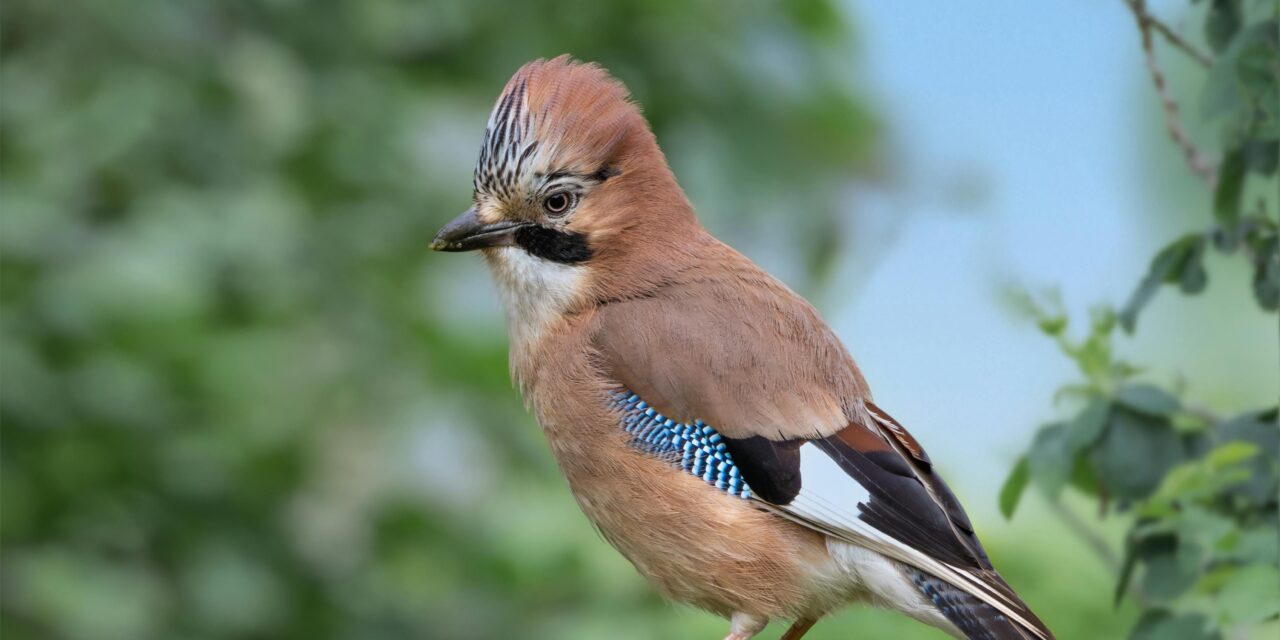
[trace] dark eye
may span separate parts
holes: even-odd
[[[543,200],[543,206],[549,215],[557,216],[565,214],[573,204],[574,196],[567,192],[561,191],[550,194]]]

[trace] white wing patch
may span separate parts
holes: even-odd
[[[799,448],[802,485],[801,491],[785,509],[803,518],[839,529],[868,526],[859,519],[858,505],[871,499],[869,491],[849,475],[828,455],[809,441]]]
[[[800,492],[792,502],[784,506],[762,503],[781,515],[840,540],[878,552],[897,561],[916,567],[952,584],[981,599],[1040,637],[1045,637],[1015,609],[1009,602],[982,579],[966,570],[938,560],[884,533],[861,519],[858,505],[872,500],[869,491],[841,468],[839,464],[813,443],[805,443],[799,449],[802,484]]]

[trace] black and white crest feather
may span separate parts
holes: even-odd
[[[507,198],[513,196],[515,184],[538,149],[539,144],[534,135],[532,118],[528,105],[528,78],[521,78],[503,94],[490,116],[486,129],[473,179],[473,186],[477,194],[486,194],[501,198]]]

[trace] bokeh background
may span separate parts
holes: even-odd
[[[1157,248],[1197,222],[1212,195],[1189,179],[1166,137],[1131,18],[1119,1],[969,2],[454,0],[209,1],[7,0],[0,7],[0,628],[5,640],[534,638],[575,639],[721,638],[726,625],[709,614],[664,604],[582,518],[507,376],[505,335],[496,297],[479,257],[429,254],[430,236],[470,201],[470,173],[489,108],[506,79],[523,61],[565,53],[602,63],[632,88],[706,226],[813,299],[854,353],[885,405],[923,441],[971,512],[999,568],[1062,638],[1121,638],[1137,616],[1131,604],[1112,607],[1113,573],[1034,495],[1011,522],[997,513],[995,492],[1037,425],[1054,417],[1053,392],[1072,377],[1071,364],[1004,300],[1010,287],[1056,288],[1069,312],[1126,298]],[[1243,264],[1211,258],[1209,302],[1162,295],[1144,315],[1144,332],[1116,346],[1160,381],[1192,377],[1188,398],[1220,409],[1273,405],[1280,380],[1276,320],[1253,305]],[[891,614],[857,608],[821,623],[810,638],[940,638],[942,634]],[[1152,3],[1174,25],[1190,18],[1183,2]],[[1120,523],[1091,523],[1114,542]],[[1170,58],[1172,78],[1189,71]]]

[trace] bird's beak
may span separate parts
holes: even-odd
[[[453,252],[470,251],[488,247],[509,246],[514,244],[514,235],[517,230],[529,223],[512,221],[502,221],[485,225],[478,217],[473,206],[442,228],[436,235],[430,246],[431,250]]]

